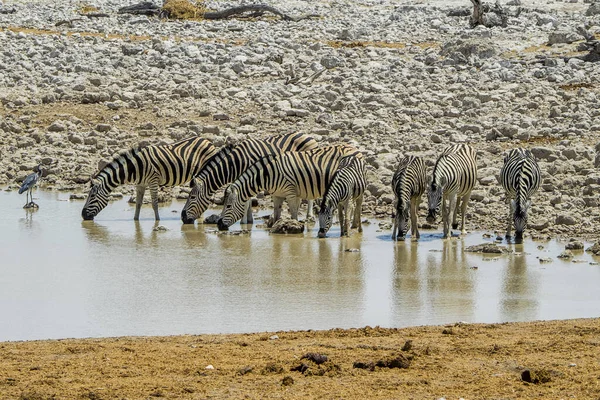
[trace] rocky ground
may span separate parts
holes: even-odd
[[[0,343],[0,398],[29,400],[48,399],[145,399],[157,398],[180,399],[413,399],[597,399],[600,387],[598,374],[600,319],[500,324],[465,324],[397,329],[369,328],[343,330],[260,333],[255,334],[120,338]]]
[[[138,143],[166,143],[195,134],[210,138],[218,147],[227,141],[301,130],[324,143],[353,142],[367,155],[369,184],[364,211],[377,216],[390,215],[393,198],[390,185],[397,157],[409,154],[424,156],[431,167],[441,149],[450,144],[469,141],[479,152],[479,179],[468,213],[470,229],[504,229],[507,211],[497,179],[505,150],[519,146],[530,148],[541,164],[544,180],[541,190],[535,195],[529,224],[533,235],[595,235],[600,229],[598,150],[600,127],[600,64],[579,59],[586,54],[581,28],[600,38],[600,10],[597,4],[575,2],[515,1],[502,5],[510,15],[507,27],[469,29],[469,1],[393,1],[389,0],[279,1],[268,2],[290,15],[318,14],[322,17],[290,22],[273,16],[217,21],[164,21],[144,16],[117,14],[118,9],[134,2],[111,0],[76,1],[7,1],[0,6],[0,184],[14,188],[39,162],[47,167],[46,188],[82,193],[100,161]],[[207,3],[211,9],[223,9],[238,3],[215,1]],[[91,18],[79,14],[93,10],[107,13],[109,17]],[[175,189],[172,195],[185,198],[187,189]]]

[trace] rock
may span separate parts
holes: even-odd
[[[573,253],[569,250],[565,250],[557,256],[558,258],[565,259],[570,259],[574,257]]]
[[[300,358],[302,359],[307,359],[317,364],[318,365],[322,364],[328,361],[328,357],[325,355],[317,353],[307,353]]]
[[[539,258],[539,262],[542,263],[551,263],[553,262],[552,258],[548,257],[544,257],[546,258]]]
[[[46,129],[50,132],[63,132],[67,130],[65,123],[62,121],[58,120],[54,122]]]
[[[291,219],[280,219],[274,223],[271,229],[271,233],[292,234],[299,234],[304,232],[304,223]]]
[[[600,15],[600,2],[593,2],[588,8],[585,13],[586,16],[589,16]]]
[[[584,245],[583,242],[575,240],[576,239],[571,239],[571,241],[565,245],[565,249],[568,250],[582,250],[584,249]]]
[[[465,252],[483,253],[500,254],[505,254],[510,251],[504,246],[499,246],[494,243],[482,243],[482,244],[470,246],[465,249]]]
[[[212,214],[210,215],[204,219],[203,223],[206,224],[217,224],[218,220],[220,217],[220,215],[218,214]]]
[[[290,376],[285,376],[282,380],[282,385],[285,386],[289,386],[294,384],[294,379]]]
[[[535,384],[539,384],[546,383],[551,381],[550,372],[544,369],[535,370],[531,370],[527,369],[521,373],[521,379],[526,382]]]
[[[590,252],[595,255],[600,255],[600,241],[593,244],[593,245],[589,247],[584,251],[589,252]]]
[[[584,39],[581,35],[575,32],[567,31],[557,31],[549,33],[548,44],[550,45],[562,43],[567,43],[567,44]]]
[[[573,216],[561,214],[556,217],[555,224],[558,225],[565,225],[572,226],[577,224],[576,220]]]

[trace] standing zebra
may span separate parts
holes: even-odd
[[[361,156],[357,149],[348,145],[335,145],[302,152],[290,152],[284,153],[279,156],[266,156],[246,169],[226,190],[225,203],[218,225],[219,230],[225,230],[243,216],[245,202],[259,191],[266,191],[275,197],[287,199],[290,206],[291,217],[297,220],[298,209],[301,199],[316,199],[322,197],[342,158],[347,155],[356,154],[357,158]],[[273,217],[273,221],[277,221],[281,214],[281,206],[276,203]]]
[[[503,187],[506,192],[506,199],[509,204],[509,212],[506,236],[508,239],[511,235],[511,226],[514,221],[515,233],[515,238],[521,241],[527,222],[527,212],[531,203],[530,199],[532,195],[536,193],[539,188],[541,181],[541,175],[539,167],[532,153],[528,150],[518,148],[510,151],[504,158],[504,164],[500,172],[500,180]]]
[[[395,217],[393,221],[392,240],[403,240],[408,230],[410,215],[411,236],[417,240],[420,236],[418,229],[418,211],[422,196],[426,189],[427,183],[426,166],[422,158],[413,156],[407,156],[400,160],[397,170],[393,177],[392,184],[392,188],[396,198],[395,209]]]
[[[247,139],[236,145],[225,146],[210,159],[202,168],[192,181],[192,188],[187,201],[181,213],[181,219],[184,224],[191,224],[206,211],[210,203],[210,197],[220,188],[236,179],[252,164],[267,155],[277,155],[289,151],[304,151],[316,148],[318,144],[314,139],[307,135],[299,133],[272,136],[265,139]],[[252,208],[248,207],[245,222],[252,222]],[[309,204],[308,211],[312,216],[312,204]]]
[[[91,221],[108,203],[110,192],[120,185],[125,184],[136,184],[136,207],[134,220],[138,220],[145,190],[148,185],[150,190],[155,219],[159,221],[158,204],[158,187],[183,185],[191,180],[204,164],[217,151],[211,142],[203,138],[193,137],[168,145],[154,145],[141,148],[133,148],[118,155],[95,175],[91,181],[91,189],[82,211],[82,219]]]
[[[443,238],[447,238],[450,234],[450,215],[453,210],[452,229],[458,228],[457,217],[458,209],[462,202],[461,215],[462,219],[461,228],[461,234],[467,234],[464,226],[466,210],[471,193],[477,179],[476,152],[472,147],[466,144],[458,144],[447,147],[439,157],[435,165],[431,182],[428,189],[428,206],[429,210],[427,220],[430,224],[434,222],[437,214],[441,210],[443,225]]]
[[[319,215],[319,225],[318,238],[324,238],[331,226],[334,210],[337,206],[341,230],[341,236],[348,236],[349,232],[348,228],[349,222],[349,206],[350,200],[354,200],[354,205],[353,220],[351,228],[358,228],[358,232],[362,232],[361,218],[362,204],[364,191],[366,187],[365,168],[365,163],[360,152],[356,155],[352,155],[343,157],[324,194]]]

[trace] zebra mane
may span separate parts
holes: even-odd
[[[122,151],[115,156],[94,174],[91,178],[91,180],[99,179],[102,175],[106,173],[106,170],[112,166],[116,166],[121,164],[117,161],[119,161],[125,158],[130,158],[135,156],[141,153],[144,148],[138,146]]]

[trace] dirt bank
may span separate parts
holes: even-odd
[[[40,399],[179,398],[199,399],[214,398],[315,398],[373,399],[378,398],[427,399],[525,399],[598,398],[600,379],[598,372],[600,337],[600,318],[561,321],[496,324],[477,324],[396,329],[368,328],[342,330],[164,337],[145,337],[0,343],[0,398]]]

